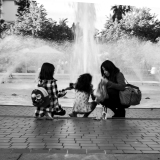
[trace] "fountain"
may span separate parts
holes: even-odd
[[[0,60],[1,64],[0,83],[5,79],[6,79],[19,68],[25,69],[19,71],[23,73],[16,73],[20,75],[24,75],[22,89],[24,89],[24,84],[27,90],[26,81],[29,81],[28,86],[30,90],[35,86],[34,77],[39,67],[46,61],[54,64],[56,68],[56,73],[55,77],[59,80],[58,83],[60,89],[68,86],[69,82],[75,82],[79,75],[88,72],[93,75],[93,82],[94,86],[101,77],[100,74],[100,65],[104,60],[109,59],[115,63],[120,69],[124,74],[128,81],[137,81],[139,84],[145,81],[147,82],[153,81],[159,83],[160,77],[158,70],[157,69],[155,74],[150,74],[149,70],[154,67],[159,68],[160,64],[160,43],[154,44],[147,42],[143,42],[135,38],[129,39],[123,39],[117,42],[109,43],[105,43],[97,42],[94,37],[95,33],[96,12],[94,3],[77,3],[75,10],[75,39],[74,43],[66,42],[62,44],[58,44],[54,42],[47,42],[43,40],[30,37],[13,36],[13,35],[0,40]],[[29,73],[27,72],[29,68],[34,68],[34,73]],[[63,65],[63,72],[58,71],[61,65]],[[16,89],[19,83],[14,82]],[[28,76],[32,76],[32,79],[27,78]],[[2,84],[1,87],[3,88],[5,84]]]
[[[95,29],[96,14],[95,7],[93,3],[77,3],[75,15],[75,21],[76,25],[75,30],[75,42],[73,51],[71,59],[71,73],[70,71],[72,81],[75,81],[78,75],[85,73],[90,73],[95,76],[95,75],[99,73],[98,58],[99,50],[94,37],[95,35],[96,27]]]
[[[53,63],[57,69],[55,74],[69,74],[69,78],[71,82],[75,82],[75,81],[79,75],[88,72],[92,74],[95,81],[96,81],[96,77],[100,77],[100,65],[104,60],[109,59],[113,61],[126,75],[130,74],[131,79],[136,79],[140,81],[146,80],[143,75],[144,70],[148,75],[148,71],[153,67],[159,68],[159,44],[155,45],[149,42],[142,42],[136,39],[124,39],[114,43],[102,44],[94,39],[95,33],[96,11],[94,3],[76,3],[75,12],[75,41],[72,43],[66,42],[60,45],[52,42],[47,42],[43,40],[37,39],[31,37],[11,36],[7,37],[1,41],[0,46],[0,55],[1,67],[5,68],[5,75],[0,77],[0,83],[4,79],[8,77],[11,73],[15,72],[15,69],[19,67],[24,69],[20,71],[27,73],[27,68],[34,68],[35,72],[41,67],[42,63],[47,61]],[[63,64],[63,71],[58,71]],[[157,78],[159,81],[159,76],[154,74]],[[154,57],[152,56],[154,53]]]

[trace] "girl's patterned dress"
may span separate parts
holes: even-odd
[[[89,94],[85,92],[81,92],[76,90],[75,93],[75,100],[73,108],[73,112],[82,113],[86,113],[92,111],[91,106],[92,106],[91,102],[87,102],[89,101],[90,94]]]
[[[38,118],[40,115],[44,115],[45,112],[48,111],[51,113],[55,112],[59,112],[61,110],[58,100],[59,97],[58,92],[56,81],[58,80],[53,79],[51,80],[39,80],[38,85],[38,87],[42,87],[46,89],[49,95],[50,102],[49,106],[45,107],[47,108],[40,107],[42,108],[37,108],[35,112],[35,114]]]

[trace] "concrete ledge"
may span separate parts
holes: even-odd
[[[35,107],[34,106],[10,105],[0,105],[0,116],[2,117],[23,118],[33,118],[34,116]],[[152,120],[156,119],[160,119],[160,108],[127,108],[126,111],[126,118],[124,119],[148,119]],[[68,116],[72,111],[72,107],[63,107],[66,111],[66,115],[62,116],[55,115],[54,118],[55,119],[74,119]],[[91,114],[89,117],[89,118],[93,118],[100,119],[102,114],[102,107],[97,107]],[[113,115],[114,113],[109,109],[108,108],[107,113],[108,119],[110,119]],[[77,116],[81,117],[84,115],[79,115]]]

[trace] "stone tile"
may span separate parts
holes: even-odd
[[[149,148],[145,147],[135,147],[135,150],[148,151],[152,151],[154,149],[152,149],[148,147]]]
[[[87,149],[87,154],[97,154],[97,153],[99,154],[102,153],[100,154],[104,153],[105,155],[105,150],[97,149],[98,150],[91,149]]]
[[[34,149],[45,148],[45,146],[29,146],[26,148]]]
[[[92,144],[92,141],[86,141],[80,140],[76,140],[76,143],[88,144]]]
[[[110,153],[118,154],[119,152],[121,154],[125,152],[122,150],[111,150]],[[107,153],[107,152],[106,151],[106,153]]]
[[[2,149],[6,148],[4,149],[10,148],[10,145],[2,145],[4,146],[0,146],[0,149],[4,148]]]
[[[73,146],[69,145],[67,146],[63,146],[64,149],[81,149],[83,147],[79,146]]]
[[[49,153],[49,149],[45,148],[47,149],[42,148],[44,149],[30,149],[30,152],[33,153]]]
[[[66,154],[67,153],[67,149],[51,149],[50,148],[49,153],[62,153]]]
[[[86,149],[69,149],[67,150],[68,154],[86,154]]]
[[[0,147],[1,146],[11,145],[10,141],[8,144],[8,142],[6,143],[0,143]]]
[[[12,152],[10,153],[30,153],[30,149],[26,149],[28,148],[24,149],[12,149]]]
[[[92,144],[88,143],[90,144],[86,143],[88,144],[84,143],[80,143],[80,146],[89,146],[93,147],[98,146],[96,144]]]
[[[102,147],[106,147],[104,146],[109,147],[115,147],[115,145],[113,144],[108,144],[98,143],[97,146]]]
[[[84,149],[88,149],[95,150],[99,149],[98,145],[97,147],[95,146],[83,146],[80,148]]]
[[[58,149],[63,149],[65,147],[61,146],[46,146],[46,148],[48,148],[53,149],[51,148]]]
[[[63,144],[63,146],[74,146],[72,147],[76,146],[74,147],[79,146],[80,146],[80,144]]]
[[[21,153],[12,153],[8,154],[4,153],[0,153],[0,159],[3,160],[15,160],[19,159],[19,158],[21,155]]]
[[[155,154],[157,153],[160,154],[160,151],[154,151],[156,150],[152,151],[154,150],[150,151],[145,151],[147,150],[143,151],[142,149],[142,153],[149,154],[154,153],[152,154],[156,153]]]
[[[132,150],[123,150],[124,153],[131,154],[138,154],[142,153],[142,151]]]
[[[11,153],[12,151],[12,149],[5,149],[1,148],[0,151],[0,153]]]
[[[64,144],[62,143],[45,143],[46,146],[62,146]]]
[[[117,148],[113,146],[97,146],[101,149],[106,150],[116,150]]]
[[[23,149],[21,148],[25,149],[29,147],[28,146],[10,146],[11,149]]]

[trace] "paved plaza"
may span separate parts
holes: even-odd
[[[38,120],[33,117],[35,108],[31,106],[10,106],[0,105],[0,160],[3,160],[3,157],[13,160],[34,159],[50,159],[76,159],[76,155],[79,155],[77,159],[85,159],[86,156],[92,156],[87,159],[124,159],[124,157],[139,159],[141,155],[142,159],[150,158],[151,159],[160,159],[160,109],[126,109],[126,119],[112,119],[111,117],[113,113],[108,109],[108,120],[100,120],[102,108],[98,107],[90,116],[89,118],[71,118],[67,116],[72,110],[68,107],[64,108],[67,112],[64,117],[55,116],[54,120]],[[57,155],[57,158],[53,157]]]

